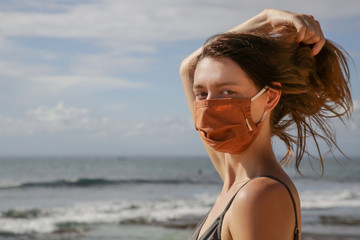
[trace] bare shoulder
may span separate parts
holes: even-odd
[[[287,240],[292,239],[294,233],[295,223],[295,213],[293,203],[290,194],[285,186],[280,182],[270,178],[265,177],[261,177],[251,181],[240,190],[227,214],[227,218],[224,222],[232,239],[240,240],[241,239],[268,239]],[[298,196],[295,192],[294,197],[297,203],[298,201]],[[294,187],[290,185],[290,189],[294,189]]]

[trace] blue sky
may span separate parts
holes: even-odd
[[[343,2],[331,0],[311,1],[291,1],[279,0],[270,2],[265,0],[250,1],[232,0],[219,1],[211,0],[196,1],[192,0],[175,1],[161,0],[146,1],[112,0],[27,0],[2,0],[0,6],[0,156],[19,155],[27,156],[52,155],[203,155],[205,152],[196,133],[188,110],[178,72],[180,61],[202,44],[208,36],[228,29],[259,13],[265,8],[278,8],[312,14],[319,20],[327,37],[344,47],[353,58],[352,71],[352,90],[355,107],[352,121],[348,122],[348,129],[335,121],[339,144],[348,155],[360,157],[360,74],[356,66],[360,67],[360,1],[354,0]],[[282,148],[276,143],[276,151],[281,155]]]

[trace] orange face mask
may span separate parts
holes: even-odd
[[[223,99],[201,100],[194,102],[195,112],[195,127],[204,141],[210,145],[214,150],[226,153],[235,154],[239,154],[249,147],[251,143],[255,140],[259,132],[266,114],[265,112],[260,122],[256,124],[252,121],[251,114],[251,102],[257,98],[267,90],[269,86],[266,86],[258,93],[254,97],[246,99]]]

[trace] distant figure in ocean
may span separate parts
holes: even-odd
[[[322,151],[318,144],[319,140],[324,141],[328,146],[337,148],[335,134],[329,125],[329,118],[342,118],[351,114],[352,102],[349,86],[349,71],[345,53],[324,37],[319,23],[312,16],[271,9],[269,9],[227,32],[211,37],[203,46],[185,59],[181,65],[180,73],[190,110],[197,130],[214,166],[223,180],[223,187],[214,205],[195,230],[191,240],[213,240],[217,239],[230,240],[281,240],[300,239],[301,225],[300,202],[296,188],[281,166],[295,159],[295,166],[298,171],[302,157],[306,154],[319,160],[322,166]],[[287,150],[282,160],[278,161],[273,153],[271,137],[276,136],[285,143]],[[312,139],[313,144],[318,151],[318,158],[308,153],[307,138]]]

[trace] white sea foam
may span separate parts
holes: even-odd
[[[11,180],[8,180],[0,179],[0,189],[11,188],[15,188],[20,186],[21,184],[20,182],[16,182]]]
[[[301,203],[303,209],[321,209],[341,207],[360,207],[360,192],[356,192],[349,190],[345,190],[340,192],[330,191],[321,191],[321,194],[319,194],[319,191],[306,191],[301,193]]]
[[[210,197],[202,195],[192,199],[170,199],[159,201],[126,201],[128,200],[78,203],[65,207],[59,207],[42,210],[42,214],[35,218],[26,219],[4,218],[0,218],[0,232],[3,231],[17,233],[31,233],[35,232],[42,233],[49,233],[57,230],[56,225],[60,223],[75,222],[89,224],[112,223],[117,223],[131,219],[145,219],[149,222],[162,222],[187,216],[192,216],[197,217],[203,215],[209,208]],[[20,211],[27,209],[17,209]]]
[[[76,222],[86,224],[118,223],[124,221],[132,220],[136,222],[139,219],[148,223],[157,222],[163,222],[188,216],[198,217],[203,215],[208,211],[215,200],[215,195],[211,195],[206,193],[202,193],[189,198],[182,198],[170,197],[159,200],[120,200],[83,202],[79,202],[60,207],[52,207],[40,209],[42,213],[35,217],[26,219],[6,218],[3,216],[0,220],[0,232],[3,231],[17,233],[48,233],[58,230],[57,224],[61,223]],[[303,209],[322,209],[342,207],[360,207],[360,187],[354,185],[346,185],[346,189],[342,184],[327,184],[321,183],[322,189],[314,184],[310,187],[299,189]],[[17,211],[25,211],[30,209],[13,209]],[[302,183],[307,185],[310,183],[305,181]]]
[[[302,184],[307,186],[300,186],[299,192],[301,200],[301,204],[303,209],[322,209],[333,208],[360,207],[360,186],[355,183],[324,182],[312,181],[303,181]]]

